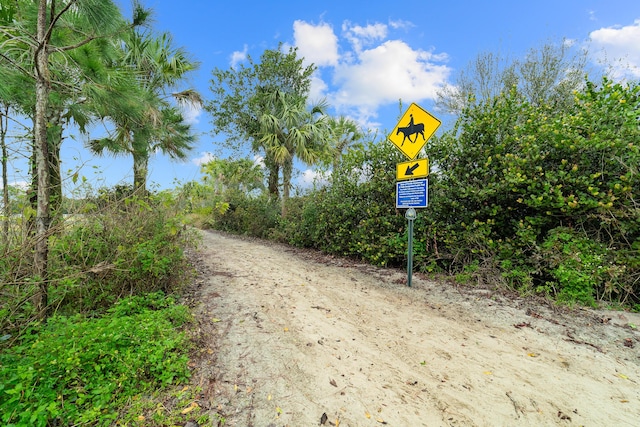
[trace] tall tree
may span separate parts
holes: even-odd
[[[9,224],[9,214],[10,210],[9,201],[9,194],[7,170],[8,162],[8,152],[6,142],[6,137],[8,125],[9,111],[9,106],[6,104],[2,104],[0,112],[0,138],[2,177],[2,187],[3,191],[2,202],[3,207],[2,212],[2,239],[0,242],[5,244],[8,248]]]
[[[198,107],[203,103],[200,95],[192,89],[172,93],[168,92],[173,88],[191,71],[197,67],[197,63],[189,59],[185,50],[174,46],[170,34],[164,33],[157,36],[151,33],[132,30],[126,36],[122,44],[122,53],[121,64],[134,72],[137,89],[144,99],[138,115],[123,114],[120,109],[105,108],[104,114],[115,124],[115,130],[108,137],[90,141],[90,148],[97,154],[130,155],[133,159],[134,189],[145,194],[149,159],[154,152],[160,151],[176,159],[184,159],[196,139],[179,110],[168,101],[173,99],[180,103]]]
[[[447,112],[459,114],[467,107],[477,105],[511,91],[514,87],[531,103],[535,105],[550,104],[562,109],[574,100],[572,93],[582,87],[586,70],[586,51],[574,52],[570,43],[565,40],[556,43],[548,42],[530,49],[522,59],[512,58],[500,53],[486,52],[480,53],[458,76],[453,86],[446,87],[438,93],[438,105]]]
[[[35,108],[34,127],[36,167],[38,175],[36,228],[36,243],[34,261],[35,273],[40,281],[40,291],[35,305],[44,317],[47,308],[48,282],[48,243],[50,212],[50,190],[49,149],[47,135],[47,122],[48,104],[51,84],[50,73],[50,56],[54,51],[63,52],[87,43],[99,36],[102,31],[111,32],[116,30],[116,25],[120,24],[118,8],[110,1],[84,0],[70,1],[61,4],[61,10],[56,10],[56,3],[39,0],[37,18],[35,44]],[[53,33],[63,21],[65,14],[82,13],[86,14],[87,22],[93,25],[93,31],[89,28],[76,29],[81,34],[88,30],[88,35],[81,39],[74,45],[57,47],[51,43]]]
[[[35,173],[37,177],[37,190],[36,229],[34,253],[34,274],[40,281],[39,291],[35,299],[37,310],[41,316],[46,316],[48,285],[48,257],[51,214],[51,176],[50,163],[51,159],[50,140],[51,98],[55,88],[67,85],[69,82],[61,81],[55,72],[57,64],[64,64],[70,61],[70,53],[86,45],[115,35],[130,25],[124,21],[116,4],[110,0],[63,0],[55,1],[40,0],[32,2],[19,1],[20,19],[14,19],[8,29],[3,28],[3,34],[8,36],[4,47],[20,50],[28,56],[19,61],[15,56],[3,55],[2,58],[9,64],[32,79],[34,90],[33,122]],[[146,15],[140,7],[135,7],[135,24]]]
[[[88,132],[87,125],[98,120],[101,105],[123,106],[122,98],[131,95],[131,91],[126,85],[126,76],[132,76],[131,70],[121,70],[115,62],[119,37],[93,39],[93,41],[68,52],[64,62],[56,61],[52,63],[51,73],[55,80],[65,84],[54,84],[49,99],[47,119],[47,134],[49,149],[49,162],[51,186],[52,219],[61,218],[62,190],[61,158],[60,154],[64,138],[64,132],[73,122],[83,135]]]
[[[297,48],[290,48],[285,52],[281,43],[277,49],[263,51],[258,63],[248,56],[248,65],[242,64],[226,70],[215,68],[213,72],[210,88],[215,98],[204,107],[211,114],[215,132],[225,134],[228,148],[240,151],[244,148],[250,148],[254,153],[264,156],[264,162],[268,172],[268,191],[274,197],[279,197],[278,183],[281,166],[273,157],[273,152],[265,148],[260,118],[271,111],[270,97],[276,92],[291,93],[305,98],[309,95],[310,79],[316,67],[312,65],[304,66],[302,58],[297,57]]]
[[[290,193],[294,159],[297,158],[306,164],[311,165],[326,157],[330,150],[328,143],[328,122],[325,114],[326,104],[322,103],[307,108],[306,98],[295,93],[276,91],[269,95],[268,104],[270,109],[259,117],[261,139],[259,139],[267,154],[282,170],[282,183],[283,188],[282,201],[282,217],[286,216],[286,208]]]

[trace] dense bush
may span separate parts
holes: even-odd
[[[64,289],[65,294],[60,297],[89,309],[94,309],[102,303],[110,303],[122,296],[159,290],[168,291],[171,285],[177,283],[184,264],[183,249],[189,242],[188,233],[181,226],[179,217],[174,217],[159,195],[154,198],[128,198],[88,214],[88,218],[79,218],[64,235],[54,241],[52,248],[53,265],[61,269],[75,269],[82,284],[73,289]]]
[[[352,150],[343,157],[340,168],[333,173],[331,185],[300,199],[289,209],[287,217],[280,222],[281,230],[285,241],[294,245],[316,247],[326,252],[346,256],[356,256],[377,265],[400,265],[406,257],[404,221],[404,217],[395,209],[395,164],[401,160],[401,155],[389,143],[370,143],[367,148],[360,148]]]
[[[154,390],[185,381],[188,377],[187,358],[188,340],[177,328],[189,320],[188,308],[177,305],[160,292],[121,300],[102,318],[87,318],[81,315],[51,317],[46,324],[35,324],[11,347],[0,352],[0,419],[5,426],[93,425],[98,426],[112,425],[131,397],[145,391]]]
[[[253,196],[240,192],[231,192],[226,195],[225,200],[229,207],[223,211],[213,212],[210,225],[216,229],[233,233],[254,236],[264,238],[268,237],[276,225],[278,220],[280,209],[280,205],[278,201],[272,199],[266,195]]]
[[[445,271],[464,281],[492,283],[497,286],[508,286],[526,293],[541,292],[568,303],[576,302],[592,305],[601,300],[640,304],[640,190],[638,168],[640,161],[640,85],[614,83],[605,78],[598,85],[587,81],[583,90],[574,94],[573,102],[531,104],[515,90],[465,109],[453,129],[428,141],[426,151],[432,164],[429,180],[429,208],[419,211],[414,230],[414,267],[422,272]],[[346,153],[329,186],[290,202],[287,218],[259,217],[261,236],[270,235],[294,245],[318,248],[330,253],[358,257],[379,265],[401,265],[406,259],[406,219],[394,209],[395,165],[404,160],[391,143],[379,142]],[[250,232],[250,224],[228,227]],[[272,232],[265,233],[265,227],[272,227]]]
[[[637,85],[623,86],[604,79],[599,86],[588,82],[584,91],[576,94],[573,106],[557,112],[552,106],[528,104],[514,91],[466,111],[460,119],[458,132],[449,132],[429,146],[442,170],[434,192],[433,223],[447,225],[448,233],[446,251],[453,254],[463,251],[462,266],[473,260],[500,265],[503,275],[515,288],[545,289],[563,300],[593,304],[595,297],[627,301],[638,296],[640,272],[637,248],[640,243],[638,174],[640,134],[638,123],[640,90]]]
[[[183,253],[184,248],[193,243],[193,237],[180,223],[180,218],[172,208],[173,200],[168,194],[159,194],[143,198],[133,196],[121,198],[119,194],[103,191],[99,196],[82,204],[80,212],[75,212],[59,224],[55,234],[50,237],[49,276],[49,299],[51,310],[59,313],[102,312],[121,297],[157,291],[172,291],[189,272]],[[13,332],[24,326],[34,317],[33,306],[30,298],[37,290],[39,279],[31,275],[31,245],[27,234],[24,239],[13,242],[0,260],[0,325],[3,331]]]

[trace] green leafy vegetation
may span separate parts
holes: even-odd
[[[177,329],[190,319],[187,307],[176,305],[174,300],[159,292],[126,298],[119,301],[102,317],[90,318],[80,315],[51,317],[45,324],[34,324],[9,348],[0,353],[0,375],[3,379],[0,389],[0,418],[5,426],[46,426],[54,424],[107,426],[113,423],[131,398],[142,393],[187,381],[189,375],[186,350],[188,346],[187,337]]]
[[[28,252],[33,261],[29,267],[31,276],[37,277],[37,292],[32,297],[38,318],[45,319],[50,313],[51,284],[59,278],[50,277],[50,257],[54,256],[51,245],[62,221],[64,193],[62,188],[61,151],[67,129],[73,126],[89,141],[89,146],[95,153],[126,154],[133,157],[134,186],[141,197],[146,191],[147,166],[150,157],[157,152],[162,152],[175,159],[184,159],[196,139],[176,103],[200,105],[202,100],[194,90],[176,90],[187,74],[198,66],[183,49],[174,46],[170,33],[156,34],[148,25],[150,11],[137,2],[133,2],[130,21],[123,16],[115,2],[106,0],[78,0],[58,7],[52,2],[16,0],[1,6],[0,40],[6,51],[0,62],[0,74],[3,78],[0,87],[0,143],[2,149],[3,189],[3,243],[8,245],[9,235],[9,200],[7,176],[8,155],[29,158],[31,181],[27,197],[29,206],[23,210],[26,229],[32,238],[22,241],[31,244],[32,250]],[[105,137],[90,136],[89,132],[102,120],[114,125],[104,127],[109,134]],[[14,136],[7,133],[8,123],[21,128],[23,133]],[[32,124],[19,125],[28,117]],[[79,177],[77,171],[71,178],[75,183]],[[34,43],[41,47],[34,51]]]
[[[51,239],[51,252],[49,270],[49,278],[51,285],[49,298],[53,312],[68,314],[75,313],[101,313],[122,297],[159,291],[175,292],[189,275],[183,249],[196,243],[193,235],[183,227],[174,209],[172,196],[165,194],[152,195],[142,198],[134,196],[121,198],[117,191],[103,193],[85,201],[84,205],[78,205],[79,212],[68,215],[66,220],[59,225],[58,232]],[[1,295],[0,325],[3,331],[13,333],[22,329],[37,316],[31,297],[37,292],[39,277],[30,274],[31,260],[24,256],[29,247],[29,242],[21,242],[16,235],[13,244],[2,249],[6,255],[0,259]]]
[[[454,128],[428,141],[425,151],[433,165],[429,178],[430,204],[415,220],[414,267],[420,272],[453,274],[458,282],[515,289],[524,294],[540,293],[565,304],[617,303],[632,308],[638,304],[640,292],[640,239],[638,194],[640,87],[633,83],[616,83],[604,77],[598,84],[587,80],[572,93],[572,101],[554,102],[554,97],[537,97],[535,103],[515,86],[483,101],[466,104]],[[328,185],[289,200],[286,218],[276,214],[262,198],[236,192],[231,205],[236,207],[211,218],[211,226],[228,231],[277,239],[294,245],[317,248],[329,253],[360,258],[377,265],[402,266],[406,261],[406,219],[395,208],[395,165],[404,159],[387,141],[373,140],[342,155]],[[253,230],[259,223],[259,233]]]
[[[17,217],[13,220],[7,244],[0,247],[4,256],[0,258],[0,324],[3,336],[0,347],[0,424],[10,426],[89,425],[112,425],[115,421],[138,425],[174,425],[200,416],[196,408],[182,414],[181,409],[193,402],[195,389],[179,394],[175,386],[188,380],[189,335],[184,334],[190,319],[189,308],[176,304],[176,295],[192,273],[184,254],[185,249],[197,243],[192,234],[182,226],[173,196],[169,193],[149,194],[144,197],[135,196],[131,187],[117,187],[71,203],[62,203],[68,215],[55,228],[56,233],[51,238],[51,254],[49,263],[51,317],[40,322],[31,297],[38,291],[39,277],[31,274],[31,259],[23,255],[29,251],[30,244],[21,240],[26,222]],[[149,409],[172,394],[178,394],[161,414]]]
[[[439,247],[465,260],[463,264],[476,260],[485,265],[501,266],[502,274],[510,286],[523,291],[544,290],[563,301],[593,305],[597,299],[627,301],[638,298],[638,255],[632,255],[640,237],[637,187],[638,141],[639,86],[616,84],[605,78],[598,84],[587,82],[582,91],[576,91],[573,104],[557,111],[552,105],[532,105],[513,91],[467,110],[460,119],[458,133],[450,132],[430,144],[442,172],[432,187],[434,191],[431,219],[448,227],[450,243]]]
[[[195,244],[193,236],[181,225],[173,197],[169,193],[151,194],[141,198],[131,195],[132,187],[119,187],[68,205],[79,211],[68,215],[52,238],[50,266],[52,317],[39,322],[30,297],[38,290],[38,276],[29,276],[30,260],[22,255],[30,245],[21,243],[12,232],[12,247],[2,247],[6,257],[1,258],[0,315],[3,337],[0,347],[0,415],[1,424],[9,426],[88,425],[112,425],[115,421],[129,425],[171,425],[188,420],[199,420],[206,426],[198,407],[182,413],[195,400],[196,389],[179,392],[176,386],[188,380],[189,336],[183,332],[190,320],[189,308],[177,304],[175,295],[191,274],[183,250]],[[157,411],[157,404],[171,398],[164,411]],[[21,222],[17,221],[11,231],[20,231]]]
[[[150,194],[146,184],[148,161],[158,151],[175,159],[185,159],[196,139],[178,104],[201,105],[200,95],[191,89],[179,90],[185,77],[198,66],[184,49],[175,46],[169,33],[156,34],[148,24],[150,11],[136,1],[131,8],[131,20],[124,18],[115,2],[107,0],[76,0],[69,2],[10,0],[0,4],[0,42],[4,48],[0,63],[0,149],[2,176],[0,264],[0,424],[10,426],[93,425],[143,425],[147,418],[128,414],[140,410],[132,402],[155,405],[172,386],[188,379],[187,361],[188,339],[180,330],[189,319],[188,310],[173,301],[191,272],[183,251],[194,243],[192,234],[184,228],[172,193]],[[133,161],[133,187],[122,186],[81,195],[62,190],[61,149],[70,129],[78,131],[95,153],[132,156]],[[15,159],[29,159],[29,189],[9,185],[8,170]],[[172,425],[197,417],[194,409],[182,414],[157,414],[145,425]],[[194,389],[175,397],[176,406],[192,404]],[[68,172],[70,183],[87,182],[80,170]],[[107,136],[88,135],[106,121]]]
[[[188,338],[183,332],[191,316],[175,299],[190,272],[183,251],[195,243],[194,235],[182,225],[184,212],[198,226],[272,239],[390,267],[405,266],[407,234],[404,212],[395,209],[395,166],[405,159],[388,141],[362,131],[351,119],[328,117],[325,103],[308,106],[314,65],[307,65],[294,48],[266,50],[260,58],[227,70],[213,70],[211,88],[214,99],[204,102],[195,91],[176,88],[198,64],[165,33],[157,35],[145,26],[150,12],[134,1],[131,20],[125,19],[111,0],[76,0],[71,7],[56,7],[55,2],[18,0],[2,3],[0,42],[6,48],[0,63],[0,139],[3,175],[2,228],[0,254],[0,420],[7,426],[96,425],[175,425],[186,420],[207,421],[195,403],[196,388],[174,386],[187,382]],[[453,92],[443,92],[440,105],[456,116],[455,126],[429,141],[423,154],[431,159],[429,206],[415,220],[414,267],[424,273],[445,273],[462,284],[507,287],[523,293],[544,295],[564,304],[598,305],[640,309],[640,151],[640,85],[583,78],[584,58],[569,58],[563,44],[530,51],[524,59],[510,65],[491,53],[480,57],[470,74],[463,74]],[[226,135],[225,148],[248,151],[262,161],[220,158],[203,165],[204,180],[183,185],[176,198],[171,192],[149,193],[146,182],[149,159],[157,151],[184,160],[196,140],[178,104],[205,105],[217,133]],[[133,186],[118,186],[67,200],[64,190],[59,153],[68,127],[76,126],[95,154],[127,155],[133,159]],[[294,160],[328,171],[326,184],[291,195]],[[30,158],[30,183],[27,191],[8,185],[6,172],[11,156]],[[103,120],[113,125],[106,137],[88,135]],[[22,137],[7,133],[10,121],[21,128]],[[32,125],[17,125],[23,115],[32,119]],[[73,183],[83,178],[78,170],[69,177]],[[157,404],[170,398],[173,411]]]

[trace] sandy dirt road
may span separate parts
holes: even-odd
[[[640,315],[630,313],[563,309],[487,290],[433,282],[414,274],[413,287],[405,286],[406,272],[375,267],[258,240],[244,239],[214,232],[203,232],[203,243],[197,260],[202,274],[192,296],[197,314],[201,356],[194,367],[194,382],[202,387],[200,406],[226,426],[258,427],[305,426],[640,426]]]

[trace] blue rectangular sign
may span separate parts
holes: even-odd
[[[428,204],[428,179],[418,179],[416,180],[404,181],[396,183],[396,208],[426,208]]]

